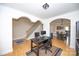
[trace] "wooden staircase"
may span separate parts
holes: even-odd
[[[35,24],[31,26],[30,29],[29,28],[27,32],[26,30],[27,36],[26,34],[26,38],[28,38],[38,26],[42,24],[41,23],[40,21],[35,22],[37,23],[33,23]]]

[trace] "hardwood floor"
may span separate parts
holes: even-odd
[[[62,49],[63,49],[63,51],[61,55],[62,56],[75,56],[75,54],[76,54],[74,49],[69,48],[66,44],[66,43],[61,40],[59,40],[55,38],[54,39],[52,42],[52,46],[53,45]]]
[[[18,44],[14,43],[13,48],[13,52],[7,54],[4,56],[26,56],[26,52],[30,50],[30,46],[32,45],[30,45],[31,41],[29,40],[25,40],[22,44]],[[61,56],[75,56],[75,52],[74,49],[72,49],[67,46],[66,45],[62,40],[59,40],[55,38],[52,40],[52,45],[54,45],[55,46],[63,49]]]

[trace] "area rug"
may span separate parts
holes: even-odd
[[[39,56],[60,56],[62,52],[62,49],[54,46],[51,48],[49,49],[52,51],[51,53],[48,49],[46,54],[45,52],[45,49],[39,49]],[[35,52],[34,51],[30,52],[32,51],[28,51],[27,53],[26,51],[26,56],[37,56]]]

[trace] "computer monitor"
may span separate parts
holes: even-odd
[[[46,33],[46,31],[41,31],[41,35],[47,34]]]

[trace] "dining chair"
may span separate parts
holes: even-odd
[[[40,36],[39,32],[35,32],[34,35],[35,33],[35,38]]]
[[[50,36],[49,36],[47,41],[42,44],[44,44],[43,48],[45,49],[45,53],[47,53],[47,50],[51,52],[52,52],[51,49],[52,45],[53,33],[50,33]]]

